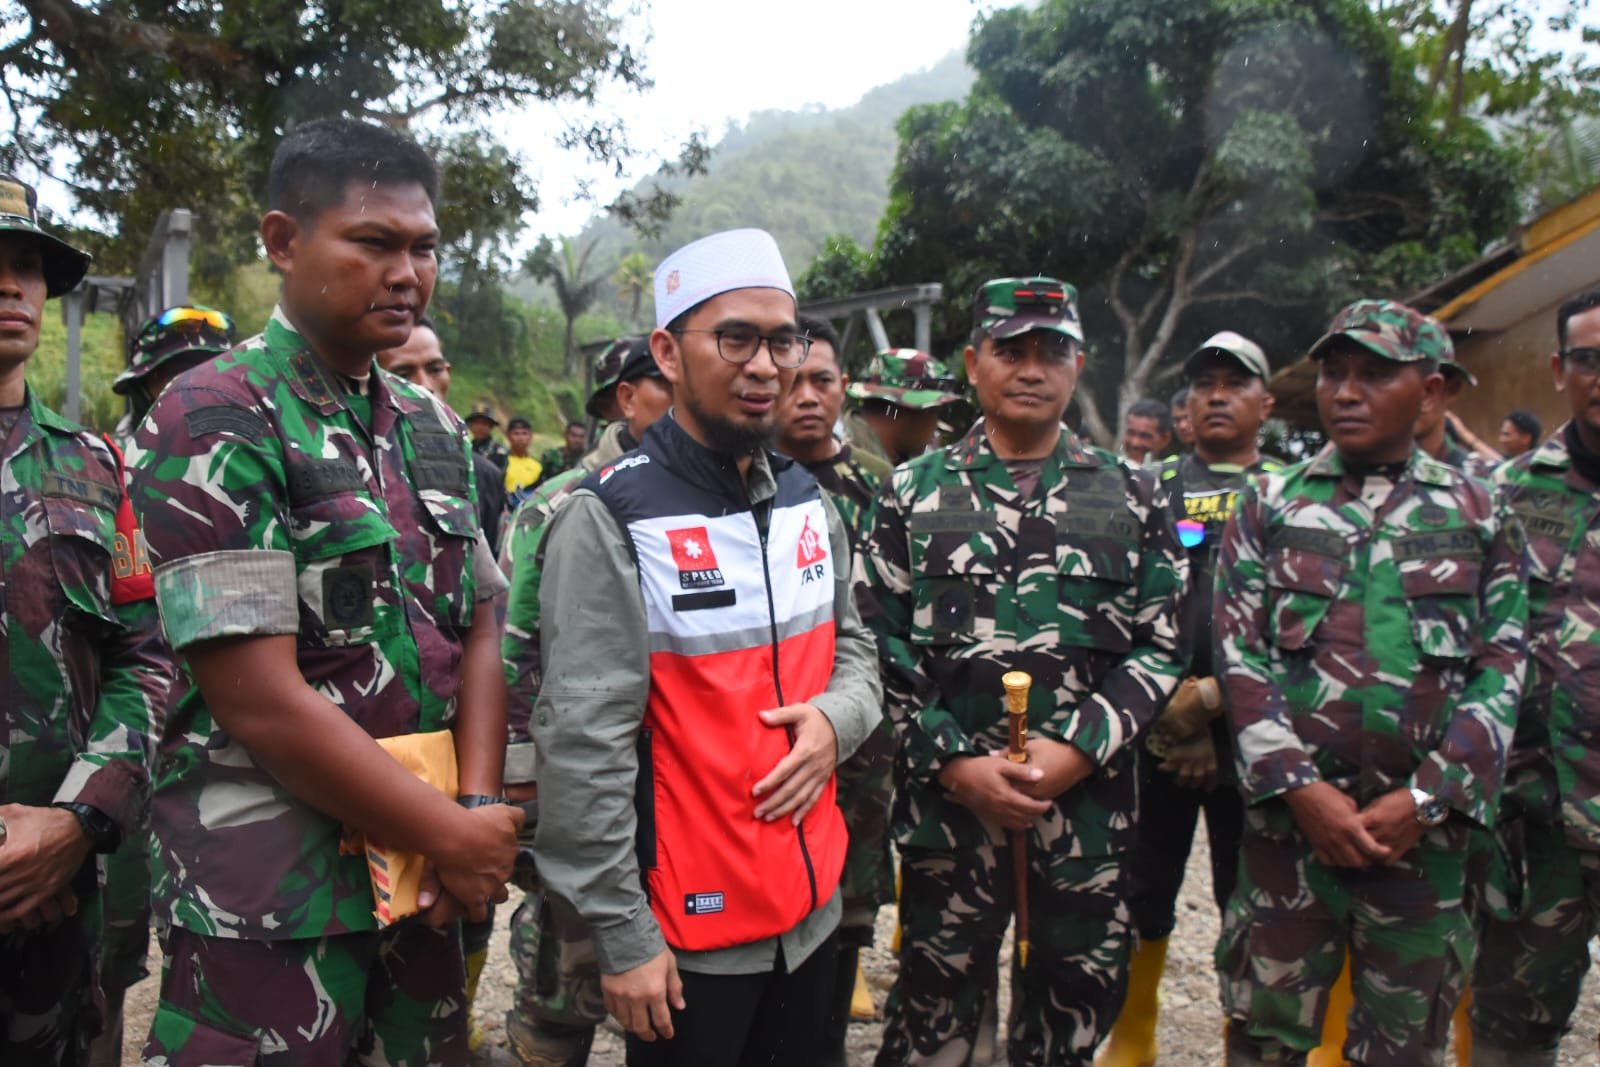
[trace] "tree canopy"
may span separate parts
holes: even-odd
[[[196,210],[201,234],[194,265],[201,277],[216,277],[255,256],[255,226],[267,163],[280,135],[294,124],[329,115],[355,116],[416,128],[446,162],[447,182],[459,194],[447,207],[457,252],[480,254],[522,231],[522,215],[538,203],[530,178],[488,132],[487,120],[530,102],[591,102],[604,84],[644,89],[651,84],[610,3],[583,0],[23,0],[0,18],[0,90],[11,121],[10,143],[0,145],[0,166],[52,172],[61,160],[81,206],[104,220],[104,233],[83,234],[103,269],[126,269],[161,209],[185,205]],[[636,154],[618,120],[575,118],[560,137],[560,145],[615,165]],[[672,197],[629,198],[617,206],[627,221],[656,226]],[[686,164],[703,164],[703,144],[686,145]],[[449,170],[475,172],[473,183],[448,182]]]
[[[1111,440],[1111,418],[1157,386],[1157,374],[1215,329],[1233,328],[1252,336],[1280,357],[1303,350],[1338,303],[1357,294],[1401,294],[1469,259],[1513,221],[1517,212],[1515,162],[1467,115],[1445,128],[1430,122],[1426,90],[1390,26],[1356,0],[1045,0],[1036,7],[999,10],[981,20],[967,52],[979,79],[964,102],[912,108],[903,118],[890,199],[873,258],[874,285],[942,280],[946,296],[937,332],[947,350],[963,342],[972,292],[987,277],[1039,273],[1060,276],[1081,288],[1092,367],[1079,391],[1088,426],[1102,440]]]

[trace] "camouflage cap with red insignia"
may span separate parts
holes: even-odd
[[[975,298],[974,327],[995,339],[1008,339],[1037,329],[1052,330],[1082,342],[1084,338],[1078,308],[1078,295],[1074,287],[1057,279],[1037,276],[1026,278],[1007,278],[991,280],[980,286]]]

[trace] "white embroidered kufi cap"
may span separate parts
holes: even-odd
[[[781,290],[794,298],[794,290],[777,244],[770,234],[760,229],[749,228],[721,232],[702,238],[675,251],[663,260],[653,275],[657,327],[661,329],[685,311],[720,294],[745,288],[769,288]]]

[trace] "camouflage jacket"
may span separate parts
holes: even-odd
[[[846,438],[856,450],[858,455],[863,454],[873,455],[887,462],[889,458],[876,432],[859,411],[850,411],[845,414],[843,421]]]
[[[1600,850],[1600,487],[1589,482],[1571,463],[1564,427],[1536,449],[1500,467],[1495,478],[1508,504],[1520,519],[1529,544],[1529,667],[1508,776],[1508,797],[1523,810],[1545,822],[1564,824],[1568,841],[1585,850]]]
[[[1010,474],[992,450],[980,420],[962,441],[897,467],[879,503],[857,567],[864,617],[878,635],[888,707],[898,738],[894,831],[903,845],[943,848],[983,843],[995,830],[945,794],[936,774],[951,758],[1005,749],[1009,743],[1000,676],[1021,669],[1033,675],[1028,714],[1030,730],[1078,747],[1099,766],[1096,773],[1056,801],[1069,827],[1062,847],[1075,856],[1121,853],[1131,845],[1137,788],[1129,742],[1154,718],[1181,676],[1177,612],[1189,568],[1155,479],[1065,432],[1053,454],[1044,461],[1033,496],[1021,499]]]
[[[878,907],[895,900],[895,871],[888,833],[888,821],[893,793],[894,731],[886,718],[877,724],[858,749],[838,766],[836,800],[845,819],[850,839],[841,884],[844,909],[843,927],[871,928]],[[859,555],[874,501],[893,467],[882,457],[856,450],[851,444],[844,442],[831,460],[806,465],[835,505],[851,543],[852,557]]]
[[[831,460],[806,466],[824,489],[830,494],[856,546],[865,534],[864,523],[881,486],[892,470],[892,465],[881,456],[858,448],[846,441]]]
[[[134,505],[147,531],[163,625],[175,650],[222,637],[295,634],[304,680],[376,738],[447,729],[454,718],[463,644],[478,602],[505,587],[478,527],[472,469],[461,422],[431,395],[376,369],[363,396],[347,396],[277,309],[263,334],[220,358],[189,371],[169,386],[138,431],[130,458]],[[202,693],[184,671],[159,746],[152,815],[158,855],[153,893],[159,916],[201,934],[260,939],[302,938],[376,928],[364,859],[339,855],[340,824],[289,793],[215,722]]]
[[[0,803],[40,806],[69,801],[93,806],[115,822],[126,838],[132,839],[148,801],[147,749],[172,682],[171,654],[162,640],[154,600],[134,588],[140,571],[149,572],[143,546],[117,519],[124,497],[117,461],[101,439],[45,407],[30,389],[12,433],[0,441],[0,631],[4,652],[0,672]]]
[[[1247,801],[1255,804],[1318,781],[1328,781],[1362,805],[1401,786],[1420,788],[1480,825],[1491,825],[1522,684],[1527,613],[1525,548],[1520,527],[1485,485],[1415,450],[1397,482],[1349,474],[1331,445],[1309,461],[1257,478],[1244,492],[1224,537],[1215,590],[1215,654],[1235,736],[1240,777]]]
[[[1492,478],[1496,464],[1486,457],[1457,443],[1453,438],[1447,436],[1445,455],[1439,458],[1443,462],[1479,480],[1488,481]]]
[[[501,653],[508,689],[508,744],[504,774],[506,784],[523,784],[535,781],[535,751],[528,724],[542,680],[539,634],[539,588],[542,573],[540,551],[544,531],[558,508],[589,474],[616,459],[636,445],[626,433],[626,423],[619,421],[607,427],[595,449],[583,456],[576,467],[541,483],[529,498],[516,510],[502,543],[498,564],[510,583]]]

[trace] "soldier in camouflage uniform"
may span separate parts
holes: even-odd
[[[102,947],[102,985],[106,1000],[106,1026],[90,1050],[91,1067],[117,1067],[121,1062],[124,990],[148,976],[147,962],[151,913],[150,840],[148,809],[135,833],[115,852],[101,858],[104,916]],[[124,449],[131,443],[133,431],[167,384],[185,370],[229,349],[236,341],[232,319],[222,312],[195,304],[170,307],[145,323],[133,341],[128,367],[113,383],[113,390],[129,398],[130,409],[113,432],[114,441]]]
[[[405,344],[378,353],[376,358],[380,367],[433,394],[448,403],[452,366],[444,356],[434,323],[425,313],[418,320]],[[481,527],[487,542],[493,550],[499,547],[506,506],[502,470],[485,456],[475,451],[472,456],[478,500],[477,508]]]
[[[145,760],[149,736],[171,683],[171,657],[161,639],[144,547],[126,504],[118,457],[104,440],[50,411],[25,382],[26,365],[36,350],[46,299],[70,291],[85,274],[90,257],[38,228],[34,189],[8,175],[0,175],[0,627],[5,655],[0,663],[0,971],[0,1063],[77,1064],[102,1021],[95,953],[101,929],[95,854],[105,855],[134,840],[147,805],[148,781]]]
[[[1455,359],[1452,345],[1447,356],[1441,357],[1439,364],[1444,381],[1443,388],[1438,398],[1425,401],[1415,431],[1417,445],[1427,455],[1482,480],[1490,480],[1496,463],[1475,450],[1463,446],[1457,432],[1458,428],[1464,429],[1451,412],[1451,407],[1466,386],[1477,386],[1477,379]]]
[[[839,930],[840,944],[827,1041],[829,1057],[822,1067],[845,1067],[845,1042],[862,947],[872,946],[877,909],[894,899],[894,868],[888,833],[894,743],[892,726],[883,719],[851,757],[838,766],[836,800],[844,816],[850,839],[841,884],[844,908]],[[811,349],[779,403],[776,421],[778,450],[803,464],[833,499],[854,545],[859,546],[868,512],[891,468],[887,461],[833,436],[844,403],[846,382],[838,352],[839,336],[828,321],[801,316],[798,325],[813,339]]]
[[[962,400],[954,380],[943,363],[926,353],[911,349],[892,349],[877,353],[860,379],[847,384],[846,394],[858,404],[846,419],[846,435],[858,452],[878,455],[894,465],[923,454],[934,440],[942,414]]]
[[[1497,834],[1516,878],[1489,899],[1503,906],[1483,918],[1471,1009],[1475,1067],[1552,1066],[1590,964],[1590,943],[1600,930],[1600,557],[1600,407],[1595,398],[1600,376],[1600,290],[1591,290],[1566,301],[1558,312],[1559,352],[1551,359],[1557,389],[1567,394],[1573,417],[1538,448],[1499,468],[1496,479],[1510,507],[1520,518],[1529,544],[1529,664]]]
[[[328,119],[298,127],[281,142],[271,168],[262,242],[283,279],[282,297],[262,335],[170,384],[135,437],[134,508],[159,533],[148,542],[164,629],[183,665],[159,744],[152,821],[156,842],[155,898],[164,952],[161,998],[144,1055],[150,1064],[465,1064],[468,1053],[459,919],[504,898],[522,813],[501,803],[505,703],[492,598],[505,587],[478,527],[470,456],[459,420],[435,397],[373,367],[374,353],[405,341],[433,290],[437,172],[421,149],[385,127]],[[373,877],[362,855],[340,850],[346,826],[386,846],[426,857],[419,916],[378,927]],[[461,793],[458,804],[387,755],[374,739],[451,731]]]
[[[528,725],[542,679],[539,637],[540,544],[551,517],[586,477],[634,448],[645,431],[671,407],[672,387],[661,375],[645,338],[639,337],[618,351],[625,359],[607,370],[597,389],[613,394],[621,420],[576,467],[541,485],[517,511],[500,555],[500,565],[511,583],[502,652],[509,694],[509,738],[505,774],[507,793],[529,811],[522,835],[524,846],[531,846],[537,820],[535,751]],[[530,1067],[581,1067],[587,1060],[595,1029],[606,1017],[595,950],[586,926],[561,898],[546,894],[534,878],[517,879],[526,896],[511,918],[510,952],[519,974],[513,1005],[505,1021],[513,1054]]]
[[[1026,832],[1032,953],[1027,969],[1013,968],[1008,1050],[1012,1065],[1087,1065],[1120,1004],[1131,936],[1123,856],[1133,844],[1137,789],[1132,742],[1163,706],[1182,673],[1177,614],[1188,568],[1155,478],[1078,439],[1060,425],[1084,359],[1075,291],[1051,278],[993,280],[979,289],[966,367],[984,416],[962,441],[896,468],[878,506],[858,564],[865,616],[879,637],[888,707],[898,737],[893,825],[902,860],[900,972],[889,998],[879,1065],[966,1063],[997,982],[997,954],[1015,900],[1009,829]],[[1010,763],[1000,677],[1012,669],[1030,672],[1028,765]]]
[[[1225,331],[1211,337],[1185,359],[1185,414],[1191,427],[1192,453],[1166,459],[1156,470],[1190,561],[1190,591],[1185,603],[1182,630],[1190,672],[1148,734],[1139,758],[1140,798],[1138,841],[1129,861],[1133,886],[1130,902],[1139,944],[1130,968],[1128,993],[1111,1035],[1097,1060],[1098,1067],[1140,1067],[1157,1061],[1158,985],[1165,968],[1168,940],[1177,922],[1176,907],[1199,818],[1204,814],[1211,864],[1214,901],[1221,913],[1233,889],[1244,810],[1232,766],[1232,746],[1223,717],[1211,647],[1213,575],[1224,528],[1250,475],[1282,469],[1282,464],[1259,453],[1258,434],[1274,403],[1266,385],[1271,370],[1259,345],[1236,333]]]
[[[223,312],[199,305],[179,305],[168,308],[145,323],[131,342],[128,366],[113,383],[113,391],[128,398],[129,410],[119,421],[112,435],[121,447],[126,447],[135,429],[166,385],[185,370],[232,347],[237,339],[232,319]]]
[[[1316,402],[1331,444],[1309,461],[1257,478],[1244,490],[1224,537],[1215,594],[1217,655],[1247,808],[1238,886],[1228,906],[1217,954],[1231,1065],[1299,1064],[1317,1043],[1327,998],[1349,948],[1355,990],[1344,1057],[1356,1065],[1438,1064],[1474,948],[1470,912],[1478,892],[1467,863],[1469,840],[1492,822],[1522,680],[1526,625],[1525,550],[1520,527],[1486,486],[1416,450],[1413,425],[1425,399],[1443,388],[1437,365],[1451,342],[1438,323],[1400,304],[1369,299],[1344,308],[1310,354],[1319,364]]]

